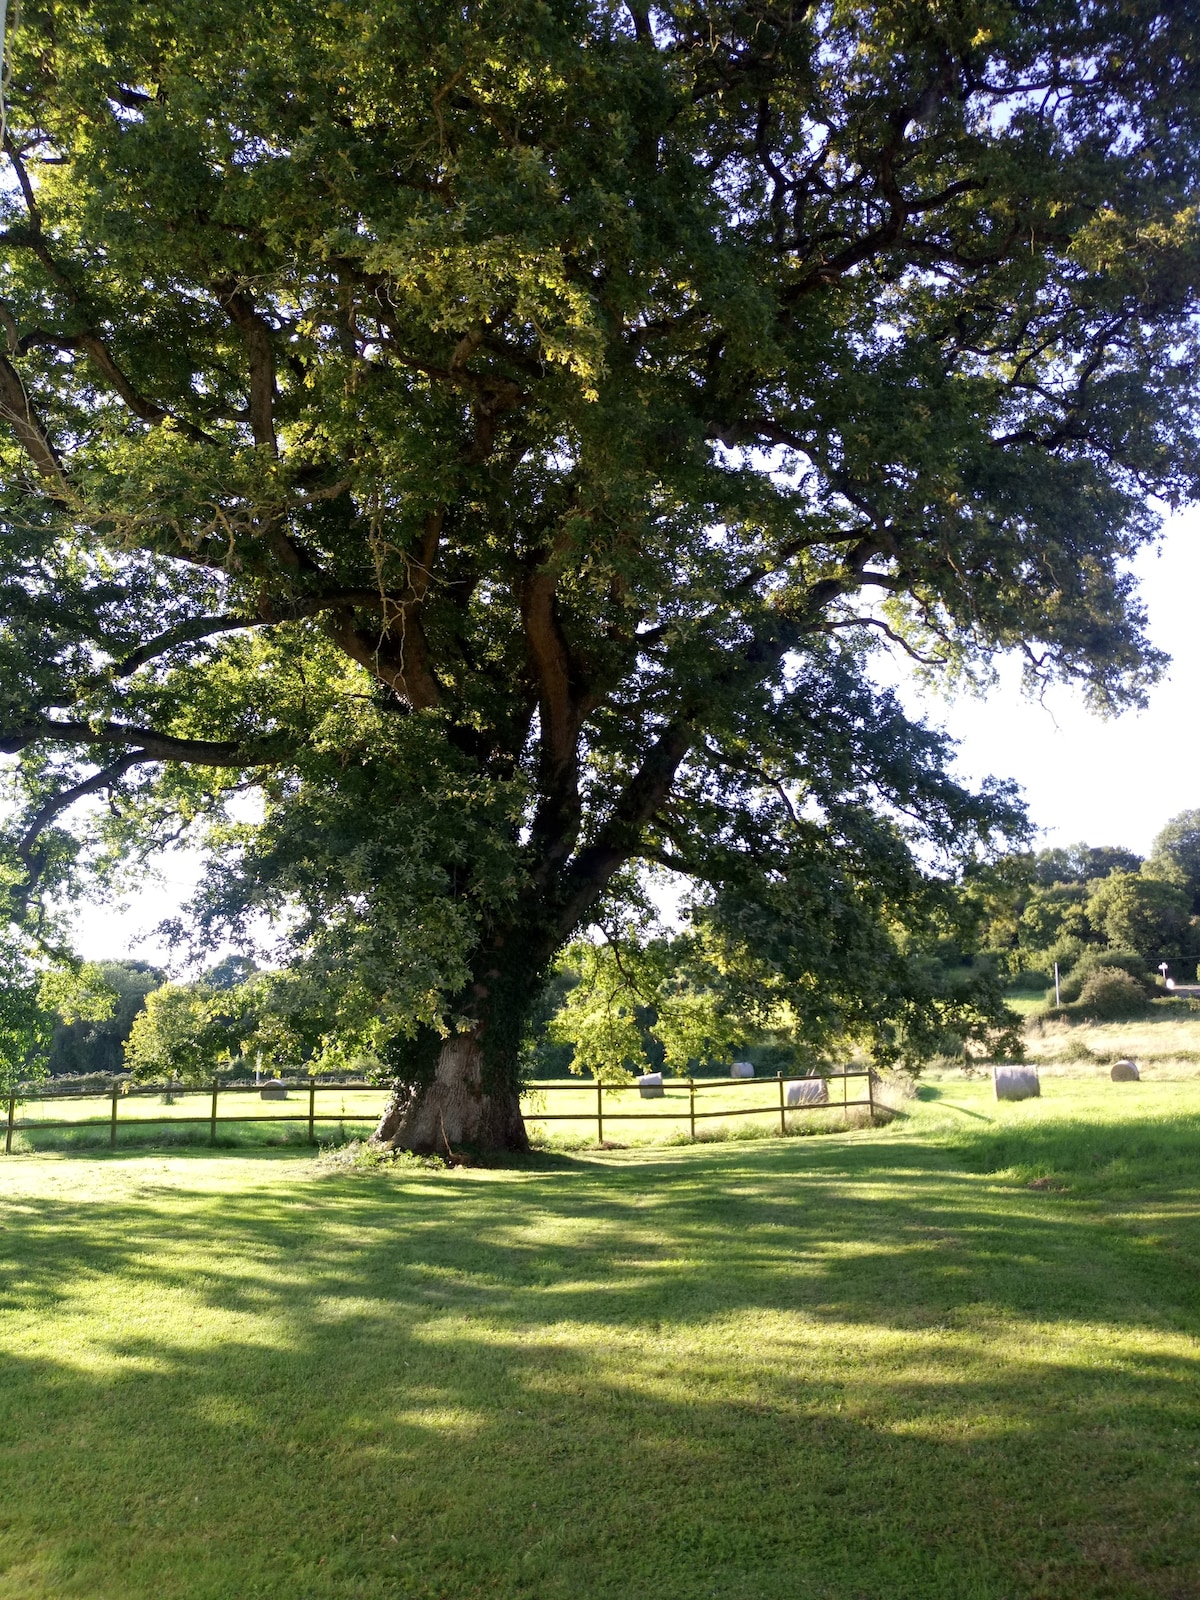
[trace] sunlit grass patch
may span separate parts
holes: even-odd
[[[231,1151],[30,1157],[0,1165],[0,1593],[29,1600],[257,1597],[717,1597],[1087,1600],[1200,1593],[1200,1095],[1190,1086],[1048,1079],[1042,1100],[998,1106],[985,1079],[929,1083],[889,1128],[798,1139],[540,1153],[507,1169]]]

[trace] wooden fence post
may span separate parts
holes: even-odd
[[[690,1137],[694,1141],[696,1137],[695,1120],[695,1085],[694,1078],[689,1078],[689,1107],[690,1129]]]
[[[8,1101],[7,1126],[5,1146],[5,1154],[11,1154],[12,1139],[14,1128],[16,1097],[15,1088],[10,1093]]]
[[[785,1104],[785,1096],[784,1081],[782,1071],[778,1072],[779,1094],[780,1130],[781,1135],[786,1135]]]
[[[215,1076],[212,1088],[210,1124],[210,1145],[215,1147],[217,1134],[218,1094],[219,1088],[219,1078]]]
[[[867,1075],[868,1077],[868,1093],[870,1117],[872,1125],[874,1125],[875,1110],[873,1093],[874,1081],[874,1072],[873,1067],[869,1067]]]
[[[116,1146],[118,1103],[118,1084],[115,1079],[112,1084],[111,1097],[110,1149],[115,1150]]]
[[[603,1115],[602,1098],[603,1086],[601,1081],[597,1079],[597,1110],[598,1132],[598,1145],[603,1145]]]
[[[847,1068],[844,1064],[842,1073],[843,1083],[843,1104],[844,1120],[848,1125],[848,1077]]]
[[[309,1094],[308,1131],[308,1143],[311,1145],[315,1144],[314,1124],[315,1118],[315,1100],[316,1084],[315,1073],[310,1077]]]

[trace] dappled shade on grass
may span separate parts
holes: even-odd
[[[908,1597],[932,1600],[1193,1595],[1200,1591],[1200,1411],[1195,1386],[1200,1327],[1200,1119],[1183,1092],[1143,1085],[1117,1110],[1095,1090],[1067,1095],[997,1111],[987,1086],[933,1087],[892,1130],[816,1140],[539,1157],[509,1170],[324,1172],[296,1157],[189,1156],[17,1161],[2,1169],[0,1336],[8,1373],[0,1395],[0,1593],[24,1597],[467,1597]]]

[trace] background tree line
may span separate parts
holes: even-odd
[[[1000,1022],[1005,992],[1044,987],[1050,1000],[1055,963],[1065,1009],[1128,1014],[1144,1007],[1161,985],[1160,962],[1177,981],[1192,977],[1200,957],[1200,809],[1185,811],[1164,825],[1146,859],[1123,847],[1077,845],[1010,854],[985,868],[968,868],[922,937],[908,940],[906,988],[922,998],[909,1012],[878,971],[880,1011],[892,1011],[890,1055],[913,1066],[938,1054],[958,1054],[969,1041],[1002,1051],[1015,1043]],[[751,1059],[762,1072],[815,1070],[861,1045],[836,1024],[837,983],[804,989],[772,978],[768,963],[739,956],[700,919],[673,933],[630,927],[569,947],[544,986],[526,1030],[522,1058],[529,1079],[558,1077],[573,1069],[611,1082],[639,1070],[722,1070],[734,1057]],[[177,983],[145,960],[115,960],[89,964],[72,983],[31,988],[29,974],[6,969],[0,982],[3,1050],[17,1076],[113,1074],[132,1068],[138,1076],[197,1080],[262,1061],[272,1069],[302,1069],[314,1057],[321,1009],[320,992],[298,992],[294,974],[261,971],[246,957],[231,955],[211,966],[196,981]],[[386,1076],[386,1064],[368,1052],[342,1063],[354,1071]]]
[[[1111,984],[1110,1006],[1134,1007],[1161,984],[1163,964],[1174,981],[1192,980],[1200,953],[1200,810],[1187,810],[1170,820],[1156,837],[1147,859],[1123,848],[1078,845],[1012,855],[965,878],[963,893],[976,907],[979,927],[978,954],[963,953],[965,957],[998,963],[1010,981],[1025,990],[1044,986],[1051,1000],[1054,968],[1059,967],[1059,998],[1068,1006],[1077,1005],[1090,978],[1098,972],[1125,972],[1130,982]]]

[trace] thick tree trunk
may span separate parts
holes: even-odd
[[[376,1130],[373,1141],[388,1148],[453,1156],[462,1148],[519,1151],[530,1148],[515,1084],[499,1083],[484,1088],[482,1050],[477,1033],[461,1033],[444,1040],[433,1081],[424,1087],[397,1089]]]

